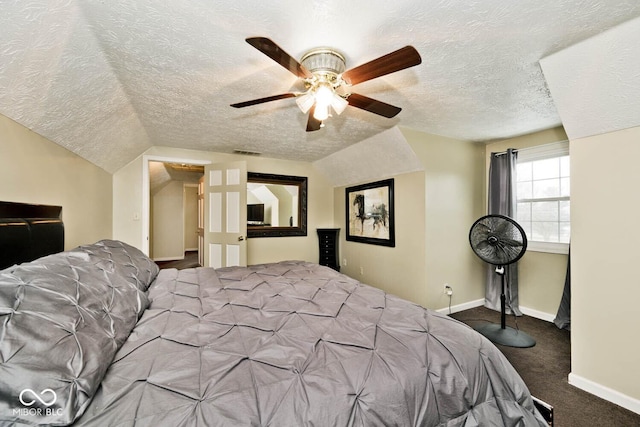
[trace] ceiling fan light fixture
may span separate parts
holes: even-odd
[[[321,122],[325,120],[329,117],[329,105],[325,104],[316,103],[316,105],[313,116],[316,120],[321,121]]]
[[[348,101],[344,98],[339,95],[335,92],[333,92],[333,95],[331,105],[336,113],[339,115],[345,110],[348,105]]]
[[[312,93],[315,101],[315,106],[313,117],[319,121],[324,121],[329,117],[330,107],[338,114],[342,113],[348,104],[346,100],[337,93],[335,89],[341,84],[339,76],[345,69],[345,59],[343,55],[332,49],[328,48],[318,48],[308,52],[302,57],[301,62],[314,76],[313,79],[307,80],[310,88],[308,93]],[[307,100],[301,99],[299,105]]]
[[[315,97],[317,105],[323,107],[331,105],[333,100],[333,96],[334,92],[330,85],[326,83],[321,83],[316,86],[315,92]]]
[[[345,71],[345,57],[334,49],[323,47],[311,50],[303,55],[300,62],[303,66],[313,74],[326,73],[338,75]]]
[[[308,114],[306,132],[316,131],[324,126],[324,121],[330,116],[330,107],[338,114],[342,113],[348,105],[388,118],[393,118],[400,112],[401,108],[355,93],[348,93],[348,87],[420,64],[422,60],[417,50],[409,45],[358,66],[345,71],[345,56],[331,48],[317,48],[305,53],[299,62],[269,38],[263,37],[251,37],[246,39],[248,43],[296,76],[306,86],[306,93],[290,92],[233,104],[230,107],[242,108],[273,101],[295,97],[298,106],[304,114]]]
[[[329,106],[339,115],[345,110],[348,105],[348,101],[337,93],[331,85],[325,82],[320,82],[303,94],[298,96],[296,100],[297,105],[304,114],[308,113],[315,103],[314,118],[321,121],[326,120],[329,116]]]
[[[308,91],[302,95],[297,97],[296,102],[301,111],[305,114],[309,111],[314,104],[315,102],[315,97]]]

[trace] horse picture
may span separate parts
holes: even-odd
[[[393,193],[393,179],[378,183],[368,184],[347,189],[347,240],[352,240],[394,246],[392,221]]]

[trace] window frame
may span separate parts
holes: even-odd
[[[517,163],[524,163],[566,156],[570,156],[569,147],[569,141],[566,140],[518,150],[517,159]],[[528,241],[527,251],[561,254],[569,254],[569,243],[553,242],[549,242],[532,240],[527,237]],[[547,201],[568,201],[570,204],[571,196],[544,197],[538,198],[518,198],[516,190],[516,204],[522,202]],[[571,175],[569,173],[569,180]]]

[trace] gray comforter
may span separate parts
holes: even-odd
[[[285,262],[246,268],[177,270],[162,271],[149,292],[152,303],[115,360],[80,425],[118,425],[281,426],[329,426],[544,425],[544,421],[535,413],[525,385],[503,355],[487,340],[463,324],[360,283],[325,267],[305,262]]]
[[[306,262],[292,261],[265,265],[218,269],[162,270],[148,290],[149,305],[124,344],[120,346],[102,381],[83,388],[87,394],[75,412],[63,413],[78,425],[95,426],[424,426],[542,426],[547,425],[534,408],[529,392],[517,373],[492,343],[462,323],[385,293],[325,267]],[[57,403],[44,409],[56,410],[61,404],[63,388],[49,387],[42,378],[71,378],[64,366],[56,366],[57,371],[47,372],[45,366],[37,371],[40,380],[30,388],[41,400],[26,395],[36,406],[52,402],[52,394],[42,393],[43,388],[59,390]],[[0,420],[29,424],[39,422],[64,423],[58,418],[40,418],[25,413],[8,417],[10,407],[0,414]],[[0,340],[0,351],[11,347]],[[6,397],[16,408],[16,396]],[[2,363],[11,367],[4,351]],[[84,353],[85,361],[98,356]],[[130,309],[136,318],[136,303]],[[15,387],[24,390],[26,382]],[[138,291],[132,290],[128,300]]]

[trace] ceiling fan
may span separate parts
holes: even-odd
[[[401,108],[361,95],[348,91],[351,86],[420,64],[421,58],[415,47],[407,46],[361,65],[345,71],[345,57],[334,49],[326,48],[316,48],[304,54],[299,62],[288,54],[270,39],[263,37],[246,38],[248,43],[303,80],[306,92],[292,92],[231,104],[232,107],[241,108],[281,99],[296,98],[296,103],[304,114],[309,113],[306,131],[315,131],[324,126],[324,122],[330,115],[330,107],[339,115],[349,105],[389,118],[396,116],[401,110]]]

